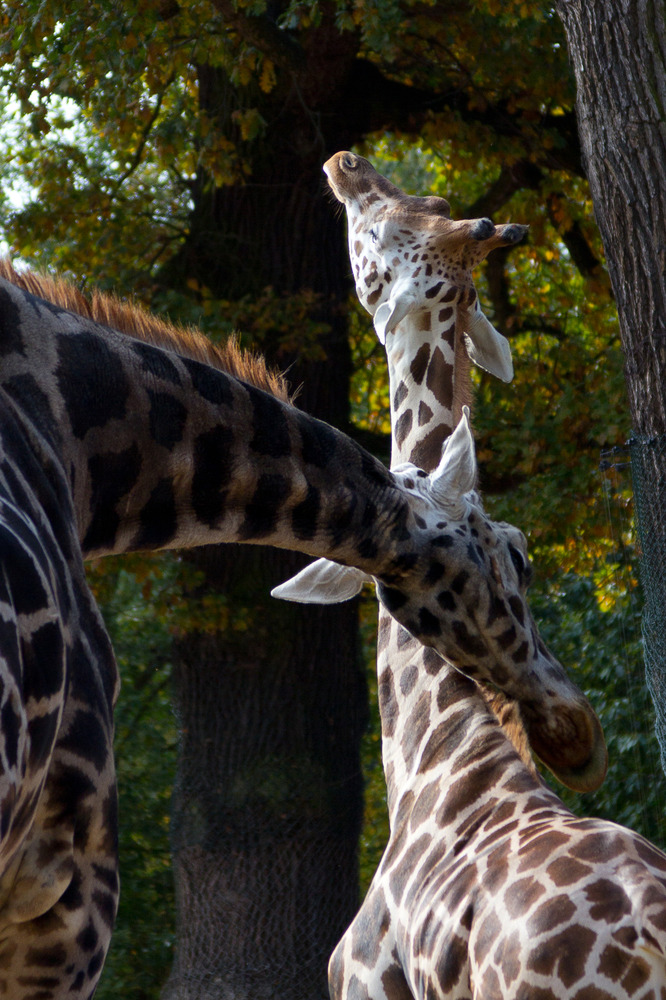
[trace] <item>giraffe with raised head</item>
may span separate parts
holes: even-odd
[[[502,649],[502,635],[509,617],[503,585],[460,533],[450,532],[444,513],[461,454],[448,447],[433,475],[412,469],[393,475],[348,438],[279,398],[264,373],[236,358],[230,367],[253,385],[219,369],[229,361],[188,356],[183,338],[132,309],[127,313],[103,300],[91,306],[68,287],[17,274],[5,265],[0,282],[0,992],[14,1000],[79,1000],[92,995],[108,948],[118,897],[116,795],[112,748],[112,716],[118,681],[113,650],[85,578],[84,559],[114,553],[231,541],[274,545],[336,559],[374,577],[388,606],[408,630],[457,664],[530,700],[555,757],[560,732],[576,733],[587,759],[598,757],[600,735],[588,704],[537,638],[524,597],[511,583],[511,602],[523,611],[519,632],[527,653],[518,659]],[[479,601],[495,614],[482,622],[447,600],[442,582],[453,563],[478,582]],[[506,533],[489,522],[482,542],[505,559]]]
[[[610,824],[574,818],[515,749],[527,750],[512,733],[512,743],[482,691],[432,650],[422,648],[380,609],[378,672],[383,753],[391,833],[387,848],[361,909],[331,957],[329,977],[332,1000],[396,1000],[450,998],[639,998],[662,1000],[666,995],[666,857],[637,835]],[[490,222],[450,223],[446,202],[406,197],[361,158],[343,151],[324,165],[333,191],[348,211],[350,254],[359,297],[374,315],[378,335],[387,348],[391,386],[392,462],[432,461],[432,441],[448,437],[469,397],[467,333],[470,328],[469,302],[478,310],[470,268],[497,244],[517,242],[522,227],[493,227]],[[485,537],[488,520],[476,493],[473,443],[464,417],[449,444],[468,450],[449,497],[452,532],[463,532],[475,547]],[[501,558],[482,542],[476,554],[489,559],[493,574],[524,589],[531,574],[523,536],[506,525],[507,543]],[[293,598],[300,586],[308,599],[345,597],[359,574],[329,574],[320,562],[314,582],[307,569],[287,592]],[[575,746],[562,746],[560,761],[546,761],[565,783],[584,790],[603,778],[605,761],[581,773],[575,763]],[[491,619],[495,610],[478,606],[478,591],[452,566],[448,597]],[[495,358],[506,357],[502,338],[487,324],[485,344],[495,344]],[[423,386],[428,389],[427,420],[411,420],[421,410]],[[540,742],[530,723],[531,705],[520,705],[537,750]],[[499,377],[510,376],[510,363],[493,365]],[[513,648],[514,631],[509,625],[502,640]]]
[[[409,197],[376,171],[366,159],[345,150],[334,155],[323,165],[332,191],[347,211],[349,257],[359,300],[373,316],[375,330],[388,355],[393,436],[392,463],[408,460],[427,470],[437,464],[442,444],[460,419],[462,405],[470,405],[469,359],[507,383],[514,377],[509,342],[490,323],[480,307],[471,270],[497,247],[516,245],[524,236],[528,227],[516,224],[495,225],[488,219],[453,221],[448,202],[441,197]]]
[[[342,150],[323,164],[331,191],[347,211],[349,252],[358,298],[373,317],[375,330],[387,353],[392,436],[391,465],[411,462],[430,472],[437,463],[441,447],[459,421],[464,407],[472,408],[471,361],[508,383],[514,375],[509,342],[494,328],[481,309],[473,280],[473,268],[496,248],[516,245],[524,238],[528,227],[517,224],[495,225],[488,219],[452,221],[448,202],[441,197],[409,197],[376,171],[366,159]],[[503,697],[487,690],[489,700],[504,719],[527,760],[532,760],[516,712]],[[383,662],[422,656],[420,645],[395,638],[379,654],[379,669]]]

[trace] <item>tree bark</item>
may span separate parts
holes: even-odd
[[[214,589],[227,595],[232,623],[223,635],[188,634],[175,644],[175,699],[182,732],[172,820],[172,843],[176,877],[178,930],[177,958],[164,997],[190,1000],[300,998],[325,998],[327,958],[358,904],[357,845],[360,827],[362,787],[358,756],[359,739],[366,720],[366,693],[359,660],[353,617],[345,606],[308,616],[307,609],[270,602],[267,588],[297,568],[296,557],[252,548],[228,559],[217,547],[198,551],[195,564],[206,574],[195,600]],[[253,592],[255,578],[266,588],[262,603]]]
[[[565,29],[577,83],[577,113],[583,154],[618,311],[625,360],[626,381],[634,429],[638,434],[650,436],[666,433],[666,109],[666,30],[663,5],[649,0],[560,0],[557,8]]]
[[[648,0],[559,0],[557,8],[565,29],[577,84],[577,114],[584,158],[617,305],[625,360],[625,375],[634,434],[631,451],[637,525],[641,544],[641,575],[645,599],[643,630],[647,682],[655,703],[657,735],[661,746],[662,765],[666,771],[666,14],[663,4]]]

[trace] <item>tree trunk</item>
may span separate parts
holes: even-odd
[[[175,703],[183,733],[173,802],[172,833],[177,902],[177,954],[163,1000],[316,1000],[327,997],[327,959],[358,907],[358,843],[362,814],[360,739],[366,721],[367,699],[359,651],[356,602],[326,609],[289,606],[268,597],[271,587],[295,573],[307,560],[288,553],[250,547],[218,547],[191,555],[204,581],[190,596],[195,602],[214,592],[225,595],[229,614],[224,628],[212,634],[191,633],[180,637],[175,650]],[[193,276],[222,298],[257,297],[270,285],[281,309],[281,296],[314,293],[304,328],[287,331],[296,342],[285,349],[277,318],[266,317],[263,351],[289,369],[291,385],[304,384],[297,404],[339,427],[347,423],[350,367],[346,320],[349,284],[342,225],[324,195],[322,164],[332,151],[303,107],[303,93],[287,89],[264,99],[261,112],[269,123],[268,134],[252,151],[252,174],[246,184],[215,189],[204,177],[196,188],[190,237],[164,280],[173,285]],[[201,67],[201,95],[208,114],[219,117],[221,130],[228,125],[233,91],[220,70]],[[298,353],[308,345],[308,321],[326,325],[314,360],[303,362]]]
[[[626,381],[633,426],[632,461],[638,530],[641,541],[641,573],[645,597],[643,625],[647,677],[657,712],[657,730],[666,771],[666,20],[664,5],[647,0],[559,0],[557,8],[566,32],[577,83],[577,111],[580,135],[596,216],[601,233],[618,310],[625,361]]]
[[[577,82],[577,111],[581,141],[597,220],[604,245],[619,316],[622,342],[626,359],[626,378],[634,431],[647,436],[666,434],[666,133],[666,42],[663,4],[622,0],[560,0],[557,7],[566,31]]]
[[[215,998],[326,998],[326,972],[329,954],[358,905],[358,873],[356,859],[362,791],[357,746],[365,722],[366,694],[349,610],[343,605],[324,615],[294,606],[282,607],[267,596],[270,585],[297,569],[297,557],[252,548],[228,560],[213,546],[197,553],[196,565],[205,572],[201,598],[213,588],[227,595],[231,621],[224,635],[189,634],[176,644],[175,690],[182,735],[172,823],[172,836],[177,893],[178,933],[177,958],[165,997],[211,1000]],[[263,604],[252,594],[255,576],[265,587]]]

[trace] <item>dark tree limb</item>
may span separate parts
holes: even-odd
[[[505,205],[517,191],[525,189],[538,189],[542,182],[544,176],[542,170],[529,160],[523,159],[515,163],[503,166],[497,179],[486,192],[464,210],[463,217],[469,219],[484,217],[491,217]]]
[[[549,217],[553,225],[557,230],[569,253],[572,261],[582,275],[588,277],[598,274],[602,266],[601,261],[594,253],[578,221],[574,220],[569,225],[563,226],[557,220],[557,208],[565,196],[558,193],[552,193],[547,200],[547,205]]]

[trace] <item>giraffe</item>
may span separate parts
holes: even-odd
[[[442,445],[460,418],[462,405],[470,405],[469,359],[505,382],[512,381],[513,369],[509,344],[483,314],[472,279],[471,270],[497,247],[514,245],[524,238],[528,227],[516,224],[496,226],[488,219],[452,221],[448,201],[439,197],[410,197],[378,173],[366,159],[344,150],[331,157],[324,166],[333,195],[345,206],[348,220],[348,247],[357,294],[364,307],[372,314],[375,330],[388,355],[392,427],[392,464],[408,460],[427,470],[437,465]],[[461,325],[458,336],[454,337],[456,321]]]
[[[376,332],[387,352],[392,435],[391,461],[393,469],[408,461],[430,472],[437,464],[442,446],[458,422],[464,406],[471,407],[470,359],[505,382],[514,377],[508,341],[495,329],[482,312],[472,278],[472,268],[497,247],[515,245],[526,235],[527,227],[513,223],[495,227],[489,219],[452,221],[448,203],[440,197],[409,197],[377,172],[366,159],[344,150],[331,157],[323,166],[333,193],[347,211],[349,256],[359,299],[372,316]],[[378,650],[378,668],[380,675],[385,663],[422,657],[422,647],[396,632],[388,646]],[[586,768],[583,776],[559,761],[552,769],[563,783],[582,791],[601,782],[606,763],[592,776]],[[488,692],[500,712],[509,718],[508,704]],[[520,724],[510,727],[518,742],[522,742]],[[340,572],[335,570],[337,595],[342,595]],[[538,735],[530,732],[532,748],[538,752]],[[356,576],[345,571],[351,590]],[[523,713],[529,734],[530,717]],[[286,587],[278,592],[287,597]]]
[[[449,443],[434,474],[413,468],[392,474],[345,435],[295,409],[259,366],[224,360],[190,353],[183,337],[131,309],[128,316],[108,302],[86,303],[70,287],[16,274],[4,264],[0,282],[0,993],[18,1000],[92,997],[110,940],[118,897],[116,791],[112,751],[113,709],[119,683],[112,647],[85,577],[84,560],[107,554],[231,541],[291,548],[348,565],[373,578],[385,603],[405,628],[455,663],[531,701],[543,741],[557,758],[563,734],[576,745],[580,765],[594,769],[603,741],[590,707],[537,637],[524,595],[512,580],[507,593],[463,531],[450,530],[447,499],[465,454]],[[477,620],[448,596],[451,567],[477,580],[479,603],[494,614]],[[506,529],[488,522],[483,541],[500,560],[508,558]],[[517,614],[515,644],[501,639]]]
[[[366,159],[344,150],[331,157],[323,166],[332,193],[345,208],[348,220],[348,246],[357,294],[362,304],[373,315],[376,334],[387,351],[392,436],[391,465],[412,461],[429,472],[437,461],[437,452],[460,418],[463,406],[472,407],[471,360],[506,383],[514,377],[509,343],[482,313],[471,270],[498,246],[513,246],[524,238],[528,227],[511,223],[496,227],[489,219],[452,221],[448,202],[441,197],[409,197],[376,171]],[[528,762],[531,757],[518,713],[496,692],[485,692]],[[403,639],[398,649],[394,644],[380,651],[378,667],[384,662],[421,656],[422,648]],[[562,781],[576,783],[576,777],[560,774]]]
[[[608,821],[576,817],[523,759],[475,683],[431,648],[421,657],[397,658],[379,669],[379,696],[390,825],[389,843],[358,914],[333,952],[329,965],[330,1000],[641,1000],[666,1000],[666,856],[638,834]],[[463,473],[448,487],[449,531],[484,541],[489,521],[473,489],[476,475],[472,439],[465,416],[449,440],[468,451]],[[526,587],[530,570],[523,542],[516,528],[494,525],[508,534],[502,558],[490,557],[497,575]],[[389,618],[381,618],[379,649],[408,640],[407,633]],[[449,592],[477,600],[466,584]],[[316,587],[306,578],[308,601],[317,600]],[[331,582],[327,579],[322,598],[331,599]],[[483,606],[478,615],[491,617],[495,609]]]
[[[593,820],[576,820],[516,750],[481,691],[432,650],[421,647],[380,609],[378,667],[382,743],[391,833],[389,843],[363,905],[330,959],[329,978],[332,1000],[401,1000],[446,997],[666,997],[666,857],[631,831]],[[359,297],[373,315],[377,333],[387,350],[391,391],[392,463],[421,460],[427,470],[433,454],[433,442],[446,438],[469,399],[467,331],[473,327],[468,307],[478,308],[470,268],[495,246],[516,241],[525,229],[476,222],[453,224],[441,200],[409,198],[377,173],[366,160],[344,151],[324,164],[332,190],[348,211],[350,254]],[[473,491],[476,478],[470,459],[457,515],[475,537],[483,536],[487,516]],[[514,533],[507,549],[512,561],[494,570],[528,582],[529,570],[523,537]],[[496,344],[494,374],[511,377],[502,338],[487,324],[486,343]],[[585,784],[568,768],[552,768],[565,783],[582,788]],[[308,600],[314,600],[327,565],[320,563]],[[456,591],[470,602],[476,599],[463,580]],[[333,600],[337,577],[325,589],[325,598]]]

